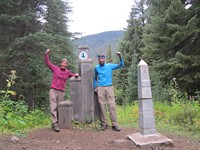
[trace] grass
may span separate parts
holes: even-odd
[[[159,132],[169,132],[174,134],[183,135],[189,137],[193,139],[199,139],[200,137],[200,107],[199,103],[183,103],[167,104],[159,102],[154,102],[154,111],[156,123],[156,130]],[[138,128],[139,126],[138,110],[138,106],[137,102],[131,105],[121,106],[117,106],[117,110],[118,120],[119,124],[126,127],[131,127]]]
[[[137,127],[138,125],[138,110],[137,105],[133,104],[134,105],[118,106],[116,107],[117,111],[117,115],[119,124],[122,126],[127,127]]]
[[[189,137],[193,139],[200,139],[200,107],[199,103],[194,102],[192,103],[188,102],[180,103],[167,104],[159,102],[154,102],[154,111],[156,123],[156,130],[159,132],[169,132],[174,134],[183,135]],[[19,111],[15,112],[16,109],[10,109],[12,103],[6,100],[6,104],[1,103],[0,127],[0,133],[13,133],[19,135],[23,135],[27,132],[37,128],[50,127],[50,121],[51,123],[50,115],[42,112],[41,110],[36,110],[32,112],[27,112],[22,103],[20,106],[21,110],[20,114]],[[130,105],[116,106],[118,122],[120,126],[138,128],[139,126],[138,119],[139,121],[138,114],[138,103],[136,102]],[[80,123],[74,120],[72,121],[74,128],[85,130],[90,130],[99,131],[100,127],[100,121],[89,123]],[[110,125],[110,119],[108,119],[109,123]],[[109,118],[108,114],[107,112],[107,117]],[[24,109],[22,112],[22,108]]]

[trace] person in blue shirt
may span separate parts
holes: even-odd
[[[98,55],[98,60],[99,64],[95,66],[94,71],[94,91],[97,93],[98,97],[98,101],[100,105],[101,113],[102,130],[104,130],[108,128],[108,125],[106,115],[106,104],[108,105],[108,109],[110,116],[111,123],[112,125],[112,129],[115,131],[120,131],[119,126],[118,128],[115,101],[115,97],[112,84],[112,71],[124,67],[124,62],[121,56],[120,52],[117,52],[120,62],[119,64],[105,63],[105,55],[103,54]]]

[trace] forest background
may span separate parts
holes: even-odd
[[[184,108],[191,108],[184,112],[183,118],[179,121],[183,124],[185,123],[192,125],[192,129],[200,131],[199,109],[200,95],[200,12],[200,2],[196,0],[134,0],[130,14],[127,20],[128,25],[124,31],[124,36],[118,43],[117,50],[121,52],[125,62],[125,68],[115,72],[114,79],[114,84],[116,96],[116,101],[119,106],[134,105],[137,101],[137,65],[142,58],[149,65],[154,102],[161,102],[166,105],[178,104],[175,110],[184,111]],[[73,43],[81,33],[69,33],[68,28],[69,19],[67,16],[72,10],[69,1],[55,0],[2,0],[0,4],[0,79],[1,100],[0,110],[4,112],[1,117],[1,124],[8,125],[9,121],[9,111],[5,106],[9,105],[17,107],[16,103],[25,106],[22,116],[32,111],[39,110],[47,110],[48,106],[48,96],[49,86],[51,79],[51,73],[45,65],[44,60],[44,53],[47,48],[53,49],[50,55],[51,61],[55,64],[59,64],[61,58],[66,57],[70,63],[69,68],[72,72],[76,72],[77,60],[76,51],[76,47]],[[111,46],[107,46],[107,62],[118,62],[114,54],[111,50]],[[68,88],[66,92],[66,100],[70,97]]]

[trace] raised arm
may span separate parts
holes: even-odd
[[[122,57],[121,56],[120,52],[117,52],[117,56],[119,57],[120,63],[118,64],[110,64],[110,65],[112,69],[112,70],[119,69],[124,67],[124,61]]]
[[[120,68],[123,67],[124,67],[124,61],[122,57],[121,58],[121,53],[119,52],[117,52],[118,57],[119,57],[120,62],[119,66],[120,64]]]
[[[50,49],[47,49],[45,53],[45,62],[50,69],[53,70],[55,66],[51,63],[49,57]]]

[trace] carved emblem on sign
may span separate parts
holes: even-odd
[[[88,56],[86,52],[84,51],[82,51],[79,55],[79,59],[82,59],[83,60],[88,58]]]

